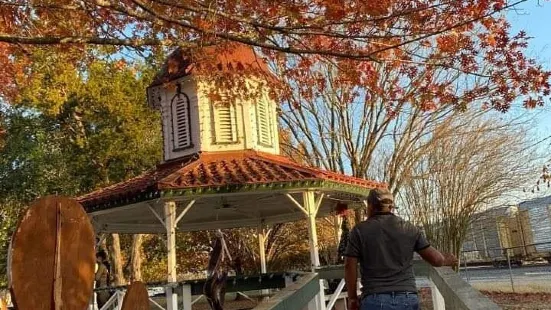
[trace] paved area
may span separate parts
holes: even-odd
[[[518,267],[514,267],[510,270],[507,268],[498,268],[470,267],[460,270],[461,275],[464,279],[475,282],[480,281],[508,280],[512,273],[513,279],[524,280],[547,280],[551,281],[551,268],[550,264],[545,266],[536,266]]]
[[[506,268],[480,267],[471,267],[460,269],[460,274],[466,281],[470,283],[478,289],[485,290],[508,291],[512,291],[511,280],[511,273],[513,280],[513,284],[515,291],[528,292],[536,292],[540,291],[547,292],[551,292],[551,265],[537,266],[514,267],[510,270]],[[417,285],[421,288],[430,286],[430,282],[425,278],[418,278]]]

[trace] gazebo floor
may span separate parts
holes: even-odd
[[[224,309],[227,310],[247,310],[252,309],[261,301],[255,302],[251,301],[244,298],[240,300],[235,301],[235,294],[231,293],[228,293],[225,300]],[[193,310],[211,310],[211,309],[207,301],[203,298],[191,306]],[[158,296],[160,297],[155,297],[152,299],[160,305],[166,308],[166,300],[164,296]],[[151,304],[151,310],[157,310],[160,309]],[[250,298],[256,299],[254,296]],[[194,300],[195,298],[198,296],[194,296]]]

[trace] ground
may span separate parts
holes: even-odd
[[[526,309],[535,310],[551,310],[551,293],[521,293],[499,292],[489,292],[485,291],[484,294],[488,296],[505,310],[522,310]],[[252,309],[257,303],[247,300],[235,301],[231,298],[225,302],[225,310],[239,310]],[[432,309],[432,302],[430,293],[430,289],[424,288],[420,290],[421,304],[421,309],[425,310]],[[210,308],[204,300],[202,300],[193,305],[193,310],[210,310]]]
[[[252,309],[257,304],[247,300],[236,301],[230,300],[232,301],[227,301],[225,305],[224,306],[224,310],[239,310]],[[193,305],[192,309],[195,310],[211,310],[211,309],[207,303],[197,303]]]
[[[551,293],[521,293],[499,292],[492,292],[484,291],[483,293],[489,297],[504,309],[507,310],[522,310],[526,309],[535,310],[551,310]],[[430,289],[421,289],[420,293],[422,309],[433,309],[431,300]]]

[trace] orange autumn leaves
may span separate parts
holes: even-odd
[[[510,34],[508,22],[500,17],[501,12],[514,4],[503,0],[451,0],[447,1],[425,0],[384,0],[380,1],[334,0],[279,1],[253,0],[200,1],[196,0],[139,0],[80,2],[72,1],[19,0],[1,8],[5,11],[0,22],[0,44],[11,44],[5,53],[0,45],[0,60],[7,72],[3,79],[15,72],[22,72],[21,64],[29,53],[45,39],[60,43],[59,37],[94,38],[97,45],[109,45],[110,53],[117,53],[126,45],[143,45],[139,51],[154,52],[159,46],[171,48],[180,47],[201,56],[201,47],[216,45],[229,41],[257,47],[267,57],[265,61],[278,67],[276,75],[285,77],[278,82],[271,77],[270,85],[278,88],[279,100],[294,100],[299,107],[301,99],[315,97],[331,86],[364,88],[370,97],[383,96],[390,108],[405,103],[426,106],[428,111],[441,104],[453,104],[464,108],[476,101],[503,111],[519,99],[526,107],[542,106],[549,94],[549,73],[525,55],[528,37],[524,34]],[[200,69],[217,77],[215,83],[220,89],[238,85],[250,67],[238,72]],[[330,81],[326,73],[319,70],[320,64],[332,65]],[[10,92],[8,83],[0,83],[0,92],[3,96]],[[342,96],[348,100],[357,100],[353,94]]]

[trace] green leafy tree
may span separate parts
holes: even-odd
[[[152,65],[144,63],[128,64],[122,61],[94,60],[83,66],[68,61],[62,56],[45,53],[36,53],[27,71],[29,85],[21,89],[17,98],[2,105],[0,124],[3,132],[0,153],[0,214],[2,221],[0,236],[0,274],[5,275],[7,246],[15,224],[25,205],[38,197],[49,194],[78,195],[106,185],[126,179],[140,173],[156,164],[161,156],[160,124],[157,112],[147,106],[145,91],[154,71]]]

